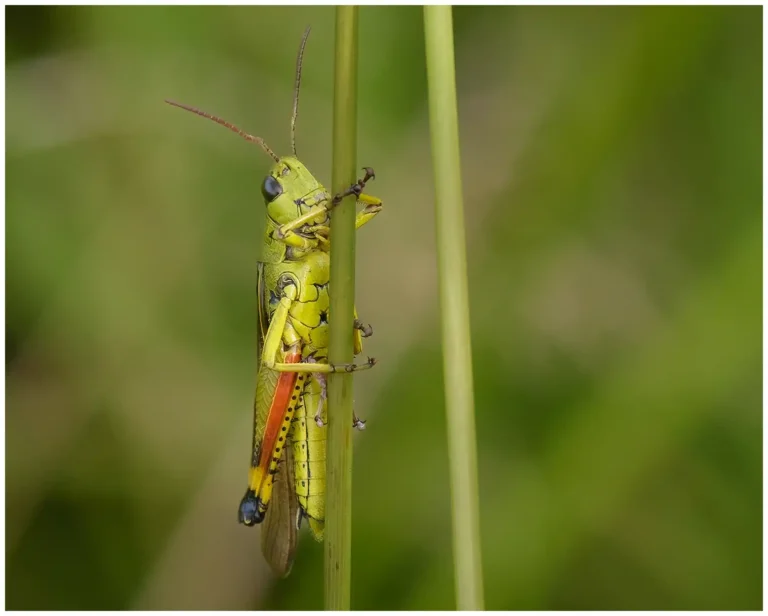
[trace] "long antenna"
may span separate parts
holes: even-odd
[[[264,140],[259,137],[248,134],[234,125],[218,117],[203,111],[199,109],[166,99],[165,102],[172,105],[209,119],[229,129],[238,134],[246,140],[259,144],[265,152],[277,162],[279,161],[279,157],[268,147]]]
[[[312,26],[308,26],[304,33],[301,41],[297,58],[296,72],[294,93],[293,110],[291,121],[291,136],[292,150],[295,157],[296,155],[296,150],[295,129],[298,112],[298,108],[300,87],[302,63],[305,45]]]

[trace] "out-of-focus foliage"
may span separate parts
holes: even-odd
[[[489,609],[759,609],[761,605],[761,8],[486,7],[455,9],[457,69],[470,269],[486,604]],[[293,574],[275,582],[259,555],[259,532],[237,525],[236,510],[246,479],[255,370],[255,272],[264,222],[259,186],[270,161],[259,148],[202,119],[162,104],[170,97],[223,116],[287,154],[295,52],[305,24],[314,25],[305,57],[297,149],[319,178],[330,179],[333,8],[32,7],[7,9],[6,92],[7,249],[6,580],[8,608],[87,609],[174,609],[319,608],[322,604],[322,548],[304,535]],[[378,172],[372,191],[385,200],[385,211],[358,235],[358,309],[375,332],[365,349],[381,361],[375,370],[356,377],[356,408],[370,428],[355,437],[352,607],[360,609],[453,608],[448,481],[442,392],[421,9],[362,8],[359,161]]]

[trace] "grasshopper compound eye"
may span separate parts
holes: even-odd
[[[253,492],[249,490],[244,497],[240,505],[238,518],[240,523],[249,526],[260,523],[264,520],[265,514],[259,511],[259,499],[254,496]]]
[[[261,189],[262,194],[266,202],[270,203],[276,199],[279,195],[283,193],[283,188],[279,181],[269,174],[264,180]]]

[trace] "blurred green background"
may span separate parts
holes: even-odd
[[[760,609],[762,604],[761,229],[761,7],[477,8],[455,9],[457,70],[472,312],[485,590],[489,609]],[[297,151],[317,177],[330,181],[333,8],[9,7],[6,11],[7,320],[6,325],[6,588],[8,609],[313,609],[322,607],[322,547],[304,534],[293,573],[285,582],[273,579],[260,555],[259,533],[236,524],[236,510],[246,482],[256,361],[255,275],[265,214],[259,188],[270,161],[261,150],[213,124],[163,104],[166,97],[201,107],[263,137],[277,153],[287,153],[295,55],[304,26],[314,26],[305,56]],[[359,161],[378,172],[370,191],[385,200],[385,212],[358,234],[357,308],[375,332],[365,349],[380,360],[375,370],[356,376],[356,409],[369,428],[355,437],[352,607],[359,609],[453,609],[453,581],[422,15],[419,7],[361,8]]]

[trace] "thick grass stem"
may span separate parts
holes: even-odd
[[[328,403],[329,415],[327,452],[327,492],[325,546],[325,610],[349,610],[351,581],[351,522],[353,382],[352,374],[330,374],[329,379]],[[353,6],[340,6],[336,9],[333,135],[332,194],[339,194],[356,181],[357,154],[356,149],[357,111],[358,9]],[[350,363],[353,359],[353,321],[355,282],[354,269],[355,247],[355,198],[347,197],[334,209],[332,219],[329,362],[337,364]]]
[[[454,61],[452,11],[451,6],[425,6],[424,12],[430,124],[435,187],[436,223],[444,369],[452,505],[453,547],[457,608],[461,610],[482,610],[484,605],[481,559],[476,447],[467,272]]]

